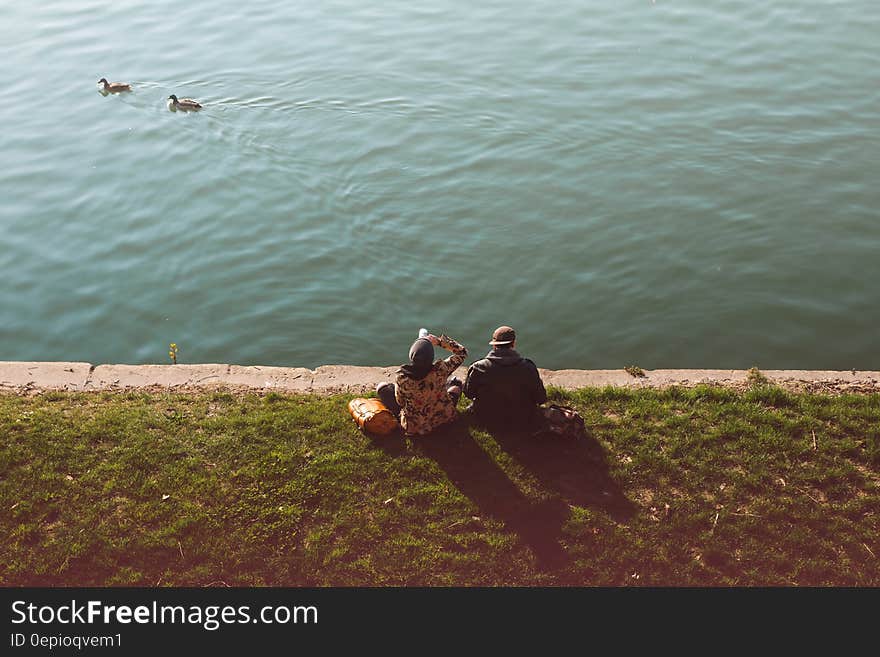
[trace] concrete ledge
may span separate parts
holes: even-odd
[[[315,369],[214,364],[144,365],[113,364],[93,366],[88,363],[66,362],[0,362],[0,391],[17,392],[48,390],[90,391],[137,389],[157,389],[180,390],[222,388],[253,390],[274,390],[328,394],[339,392],[369,393],[381,381],[393,380],[397,366],[369,367],[338,365],[322,366]],[[644,370],[644,376],[633,376],[624,370],[541,370],[540,374],[546,385],[567,389],[611,386],[629,388],[683,386],[690,387],[701,383],[742,388],[749,383],[749,370],[691,369],[670,369]],[[771,382],[788,389],[840,392],[880,392],[880,371],[765,370],[760,373]],[[467,369],[459,368],[456,373],[463,379]]]
[[[314,372],[313,391],[325,393],[344,392],[362,392],[374,390],[377,384],[384,381],[393,381],[398,366],[376,367],[370,367],[335,365],[318,367]]]
[[[312,390],[314,373],[306,368],[294,368],[232,365],[226,375],[222,378],[221,382],[234,387],[261,388],[300,392],[307,392]]]
[[[612,386],[616,387],[637,388],[647,387],[660,388],[675,386],[691,387],[701,384],[717,385],[731,387],[743,387],[750,384],[750,370],[692,369],[659,369],[655,370],[644,370],[644,376],[633,376],[624,370],[539,370],[546,385],[552,385],[565,389]],[[844,392],[880,392],[880,371],[855,371],[779,370],[760,370],[761,374],[770,382],[784,388],[795,390],[816,390],[823,389]]]
[[[89,363],[75,362],[4,362],[0,361],[0,388],[25,389],[34,388],[50,390],[81,390],[89,377],[92,368]]]
[[[84,389],[93,390],[104,390],[122,388],[138,388],[157,387],[170,388],[186,386],[198,386],[207,381],[220,381],[229,371],[229,365],[213,364],[202,365],[100,365],[95,368],[90,379],[85,383]]]

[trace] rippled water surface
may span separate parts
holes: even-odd
[[[400,363],[419,327],[448,332],[480,355],[494,326],[508,323],[519,330],[522,350],[544,368],[725,367],[880,369],[878,284],[880,275],[880,6],[872,0],[805,0],[800,3],[624,1],[497,2],[300,2],[12,1],[0,5],[0,360],[75,360],[136,363],[168,362],[168,343],[178,343],[180,361],[291,365]],[[169,93],[196,98],[206,107],[198,114],[171,113],[164,104]],[[102,96],[95,85],[100,76],[134,85],[130,94]]]

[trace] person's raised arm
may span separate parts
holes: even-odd
[[[443,374],[448,376],[463,363],[468,352],[465,347],[453,339],[445,335],[438,336],[429,335],[428,337],[435,346],[439,346],[452,352],[453,354],[440,362],[440,368]]]

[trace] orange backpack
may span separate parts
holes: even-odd
[[[391,411],[377,398],[354,398],[348,404],[348,410],[359,428],[371,434],[386,435],[396,430],[399,426],[397,419]]]

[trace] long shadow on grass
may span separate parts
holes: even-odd
[[[618,522],[624,522],[633,517],[637,507],[625,495],[620,487],[610,475],[608,463],[602,445],[589,433],[582,439],[566,439],[546,434],[536,435],[522,431],[486,428],[500,446],[539,480],[544,488],[556,492],[569,504],[601,510]]]
[[[527,545],[533,550],[539,569],[547,571],[557,570],[565,565],[567,556],[559,542],[562,526],[571,511],[561,499],[554,499],[534,504],[525,496],[506,474],[472,437],[467,419],[460,417],[457,421],[422,438],[414,439],[414,446],[421,453],[435,461],[460,492],[476,504],[481,514],[499,519]]]

